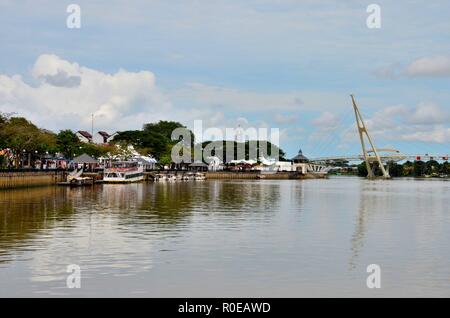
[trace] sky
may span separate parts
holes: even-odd
[[[176,120],[193,129],[195,120],[203,120],[202,128],[279,128],[279,145],[291,157],[300,149],[309,157],[357,154],[361,152],[349,94],[354,93],[368,127],[378,148],[395,148],[405,153],[450,153],[450,1],[398,1],[258,0],[238,1],[200,0],[142,1],[56,1],[0,0],[0,112],[27,117],[39,126],[56,132],[62,129],[90,130],[93,112],[95,130],[115,131],[141,128],[144,123],[162,120]],[[67,28],[67,8],[73,2],[81,8],[81,28]],[[374,3],[380,6],[381,28],[368,28],[366,21],[369,15],[367,7]]]

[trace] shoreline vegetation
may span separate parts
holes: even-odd
[[[61,130],[57,133],[46,129],[40,128],[24,117],[16,117],[9,114],[0,113],[0,169],[24,169],[37,167],[36,163],[41,163],[48,159],[69,161],[78,156],[84,154],[97,158],[101,157],[112,158],[127,158],[131,156],[129,145],[142,156],[151,156],[157,160],[159,167],[174,166],[171,155],[175,145],[182,145],[179,151],[187,156],[191,163],[199,159],[193,155],[197,153],[202,154],[207,148],[211,149],[212,144],[214,147],[213,154],[220,157],[221,153],[226,154],[229,150],[233,151],[233,159],[246,160],[257,158],[250,158],[249,144],[255,142],[257,146],[256,156],[270,157],[274,151],[282,161],[286,159],[284,151],[268,141],[249,141],[241,142],[224,140],[220,141],[208,141],[201,143],[195,143],[195,137],[193,133],[180,123],[172,121],[160,121],[156,123],[146,123],[141,130],[117,131],[108,143],[97,144],[93,142],[84,142],[79,139],[75,132],[69,129]],[[172,131],[182,128],[186,130],[187,135],[191,136],[190,141],[186,142],[181,138],[172,141]],[[245,150],[243,158],[239,158],[237,149],[243,145]],[[201,160],[205,162],[204,156]]]
[[[388,168],[390,176],[394,178],[406,177],[411,178],[418,178],[422,179],[427,178],[449,178],[450,174],[450,163],[447,161],[443,162],[439,162],[435,160],[423,161],[418,160],[416,161],[407,161],[403,163],[398,163],[392,162],[388,163]],[[367,169],[364,161],[357,165],[349,165],[346,163],[341,164],[338,168],[333,171],[329,172],[329,175],[343,175],[365,177],[367,176]],[[381,176],[381,170],[375,165],[375,176]]]
[[[194,162],[194,153],[196,149],[202,152],[213,145],[218,153],[224,154],[230,149],[234,151],[234,159],[257,159],[249,157],[249,141],[244,142],[245,151],[244,158],[237,158],[238,141],[209,141],[195,144],[195,135],[180,123],[172,121],[160,121],[156,123],[146,123],[141,130],[117,131],[109,143],[97,144],[90,142],[82,142],[72,130],[67,129],[61,130],[57,133],[38,127],[30,121],[23,117],[16,117],[9,114],[0,113],[0,170],[21,171],[35,167],[36,162],[41,162],[49,158],[59,158],[69,160],[84,153],[97,158],[102,157],[120,157],[125,158],[130,155],[127,145],[131,145],[139,154],[147,156],[151,154],[158,162],[158,170],[166,166],[175,167],[171,159],[171,152],[173,147],[181,141],[183,145],[181,151],[189,153],[188,157]],[[390,175],[394,177],[436,178],[447,178],[450,174],[450,163],[431,160],[426,162],[418,160],[401,163],[390,162],[388,166]],[[357,165],[351,165],[347,162],[336,163],[336,169],[330,171],[329,175],[348,175],[366,177],[367,171],[364,162]],[[277,151],[281,160],[286,160],[284,151],[267,141],[257,141],[257,156],[271,156],[271,150]],[[172,131],[180,128],[185,129],[191,137],[188,143],[180,139],[172,140]],[[375,174],[380,175],[379,168],[375,166]]]

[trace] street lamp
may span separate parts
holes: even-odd
[[[23,150],[22,153],[23,151],[22,160],[22,169],[24,169],[25,165],[25,155],[26,151],[24,148]]]

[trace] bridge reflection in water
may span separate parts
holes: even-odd
[[[184,297],[305,296],[350,296],[373,295],[373,291],[366,288],[366,265],[374,263],[382,267],[383,286],[376,295],[443,296],[450,295],[448,280],[450,276],[449,227],[450,183],[445,181],[417,180],[412,179],[374,182],[359,178],[331,178],[327,180],[211,180],[199,183],[147,183],[123,185],[108,185],[74,189],[54,187],[0,192],[0,296],[29,295],[125,296],[131,295]],[[82,288],[78,290],[65,288],[68,264],[80,264],[82,271]]]

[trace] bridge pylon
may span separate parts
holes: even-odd
[[[359,135],[362,148],[363,156],[366,166],[368,173],[367,177],[370,179],[375,179],[374,169],[375,167],[372,163],[371,167],[371,161],[377,161],[383,175],[383,178],[388,179],[390,178],[389,172],[385,168],[378,153],[374,143],[367,129],[361,114],[357,105],[353,94],[350,94],[351,97],[355,115],[357,127]],[[366,137],[372,148],[372,150],[368,151],[366,149],[365,140],[364,136]],[[369,156],[368,152],[373,152],[374,156]]]

